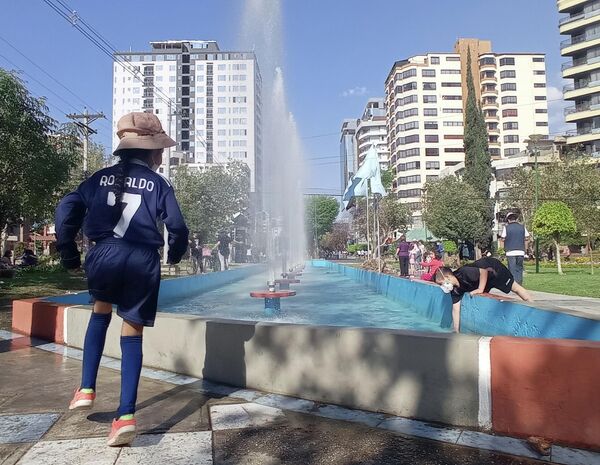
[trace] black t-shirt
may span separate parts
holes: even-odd
[[[488,269],[488,278],[484,292],[489,292],[490,289],[495,288],[509,294],[514,279],[508,269],[498,260],[492,257],[485,257],[469,265],[463,266],[453,273],[458,280],[460,285],[457,289],[456,286],[451,293],[453,303],[459,302],[465,293],[473,291],[479,287],[480,274],[479,269]]]
[[[222,256],[223,255],[228,255],[229,253],[229,245],[232,241],[229,236],[222,236],[220,237],[219,238],[219,244],[218,249]]]

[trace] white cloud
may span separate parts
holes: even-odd
[[[367,88],[365,87],[360,87],[358,86],[353,88],[345,90],[342,94],[343,97],[364,96],[367,92]]]
[[[549,84],[547,88],[549,131],[554,136],[561,135],[570,130],[574,129],[575,125],[565,122],[564,109],[573,105],[573,101],[565,101],[563,98],[563,86],[567,84],[572,84],[572,80],[566,80],[560,77],[556,85]]]

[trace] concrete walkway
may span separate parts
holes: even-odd
[[[50,352],[59,349],[65,354],[72,350],[14,335],[0,342],[0,465],[72,464],[117,465],[132,464],[178,464],[259,465],[299,464],[370,465],[381,464],[444,465],[448,464],[529,465],[544,463],[536,460],[442,442],[413,438],[402,433],[402,421],[395,420],[395,429],[388,425],[389,430],[370,427],[368,419],[357,422],[346,410],[330,406],[330,418],[350,418],[349,422],[296,411],[303,401],[299,399],[280,401],[282,397],[212,385],[178,375],[145,370],[144,374],[154,377],[165,377],[164,381],[143,376],[139,391],[137,420],[141,434],[132,447],[112,448],[105,446],[106,436],[118,402],[120,374],[118,370],[105,367],[100,368],[97,402],[93,411],[72,413],[66,408],[81,374],[81,352],[73,351],[68,356]],[[573,450],[558,463],[600,463],[596,454],[580,456]],[[478,433],[459,432],[455,441],[475,445]],[[510,453],[521,453],[521,442],[506,437]],[[381,415],[370,414],[373,419]]]

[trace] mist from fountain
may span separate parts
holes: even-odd
[[[304,201],[302,193],[305,170],[303,148],[293,116],[289,111],[282,68],[283,54],[282,0],[246,0],[243,16],[239,45],[241,49],[251,50],[255,52],[262,79],[262,210],[267,213],[268,225],[265,239],[271,279],[275,279],[289,267],[302,263],[306,255],[306,243],[304,221]]]

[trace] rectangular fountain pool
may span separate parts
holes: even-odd
[[[267,274],[262,273],[187,299],[161,305],[159,310],[165,312],[191,314],[207,317],[242,320],[354,327],[372,327],[392,329],[409,329],[418,331],[447,332],[440,325],[415,312],[407,306],[394,301],[339,273],[323,268],[308,267],[300,279],[302,283],[292,285],[292,289],[297,291],[297,296],[281,299],[281,314],[276,317],[267,317],[264,312],[264,299],[249,297],[251,291],[266,290]]]

